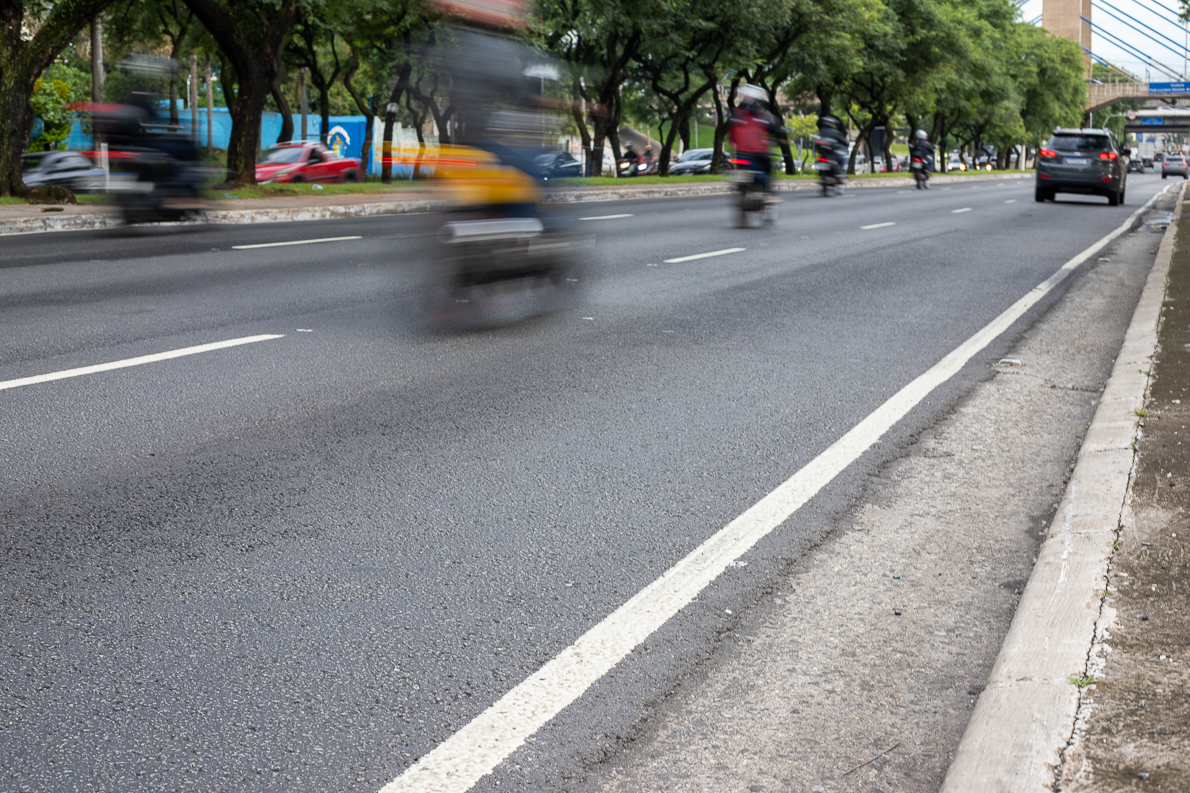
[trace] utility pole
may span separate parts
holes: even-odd
[[[104,80],[105,76],[103,58],[102,29],[102,23],[98,15],[91,21],[91,58],[92,84],[91,97],[93,102],[100,103],[104,101]]]
[[[308,128],[307,124],[308,112],[308,102],[306,84],[306,79],[307,67],[300,67],[298,74],[298,85],[301,119],[301,140],[305,142],[308,138]]]
[[[192,50],[190,57],[190,74],[188,103],[190,112],[191,128],[191,138],[197,143],[198,131],[198,85],[197,52]]]

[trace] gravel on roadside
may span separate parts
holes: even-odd
[[[1137,455],[1128,506],[1111,563],[1099,639],[1092,651],[1092,679],[1082,697],[1074,739],[1066,752],[1056,790],[1067,793],[1137,790],[1183,793],[1190,790],[1190,592],[1190,404],[1190,217],[1183,213],[1171,263],[1149,395],[1136,443]]]

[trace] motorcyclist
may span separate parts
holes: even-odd
[[[917,130],[910,145],[910,157],[921,160],[927,173],[934,170],[934,158],[935,148],[928,138],[927,133],[923,130]]]
[[[621,161],[628,161],[627,176],[635,176],[637,167],[640,161],[640,155],[636,150],[635,145],[632,141],[627,141],[623,150]]]
[[[452,42],[446,61],[451,80],[451,101],[457,109],[453,124],[455,143],[476,148],[494,155],[501,165],[515,169],[540,182],[541,174],[535,159],[548,138],[539,110],[552,105],[552,101],[541,95],[542,77],[528,77],[526,73],[550,71],[540,54],[510,37],[512,32],[525,28],[528,8],[525,0],[431,0],[436,8],[455,22],[446,38]],[[513,216],[536,216],[536,203],[525,201],[505,205],[503,213]]]
[[[828,114],[819,118],[818,124],[819,130],[819,137],[829,143],[840,175],[845,175],[847,168],[848,142],[846,134],[842,130],[842,125],[838,119]]]
[[[762,189],[769,193],[772,165],[770,145],[788,139],[785,130],[767,110],[767,94],[763,89],[750,85],[744,85],[738,90],[742,101],[732,112],[729,134],[730,141],[738,159],[747,164],[742,166],[757,172]]]

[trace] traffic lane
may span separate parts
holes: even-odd
[[[182,547],[193,578],[211,580],[207,605],[248,625],[285,609],[289,590],[314,598],[293,607],[293,620],[274,643],[240,637],[232,658],[217,652],[228,641],[186,595],[187,580],[167,611],[183,623],[146,631],[164,643],[146,661],[149,671],[170,662],[170,637],[193,635],[219,688],[167,693],[215,749],[204,756],[232,762],[238,771],[259,760],[295,766],[274,744],[255,756],[239,751],[236,731],[256,723],[276,728],[298,718],[292,702],[279,708],[249,695],[255,690],[332,690],[343,705],[373,708],[359,692],[406,691],[366,714],[384,723],[353,732],[336,723],[330,706],[316,706],[304,725],[319,742],[299,744],[310,755],[334,754],[331,782],[350,769],[343,758],[393,727],[447,711],[442,724],[411,734],[371,773],[381,777],[470,717],[474,699],[489,699],[589,624],[804,460],[774,447],[773,436],[808,455],[855,420],[838,409],[874,398],[871,367],[854,366],[835,392],[813,385],[839,379],[829,330],[755,335],[757,314],[780,318],[807,285],[793,282],[775,294],[771,285],[709,297],[699,323],[674,339],[651,337],[639,321],[603,327],[577,319],[569,345],[553,323],[442,343],[460,358],[449,374],[364,395],[348,383],[336,402],[329,393],[269,418],[247,399],[240,419],[214,372],[209,390],[223,400],[228,413],[206,449],[190,450],[184,410],[163,410],[161,425],[172,420],[184,446],[164,457],[171,471],[137,474],[134,459],[72,485],[66,505],[53,505],[50,523],[80,528],[69,511],[90,506],[85,526],[119,526],[160,583]],[[392,359],[391,337],[377,333],[372,351],[351,347],[376,372],[410,372],[408,359]],[[327,669],[278,670],[277,642],[299,657],[311,646],[332,660],[334,683]],[[50,544],[93,549],[103,570],[127,571],[123,552],[85,535]],[[111,603],[160,605],[160,589],[139,584],[113,592],[94,587]],[[329,584],[363,575],[363,591],[382,606],[337,607],[341,592]],[[351,371],[343,359],[344,345],[330,338],[320,362],[332,380]],[[410,651],[399,683],[377,677],[393,646]],[[174,751],[118,722],[107,734],[172,755]],[[244,372],[310,372],[311,363],[297,356],[268,366],[256,362]],[[407,494],[398,528],[375,515],[393,508],[394,494]],[[156,380],[154,391],[186,395],[194,381],[180,372],[177,386]],[[331,327],[367,327],[355,311],[337,311]],[[542,645],[526,646],[552,616],[557,621]],[[180,497],[159,498],[160,482],[176,483]],[[709,615],[687,628],[703,635],[716,623]],[[300,618],[302,610],[335,623],[333,630]],[[459,620],[458,634],[437,624],[443,614]],[[297,762],[306,773],[321,774],[317,758]],[[791,535],[776,555],[812,538]],[[95,626],[94,634],[124,636],[117,626]],[[430,345],[435,364],[448,357],[440,345]],[[607,537],[629,540],[626,548],[607,547]],[[392,449],[377,449],[375,438],[390,436]],[[494,675],[489,660],[508,657]],[[365,646],[363,662],[347,647]],[[467,482],[466,493],[442,482]],[[217,711],[225,727],[203,717]],[[308,577],[311,554],[320,572]],[[274,380],[263,393],[285,388]],[[307,393],[299,374],[295,393]],[[374,645],[360,637],[371,628]]]
[[[51,264],[83,262],[98,263],[209,252],[213,249],[226,250],[236,245],[283,242],[297,239],[376,234],[378,228],[416,224],[419,214],[333,219],[332,220],[241,224],[146,225],[124,228],[11,235],[3,237],[3,252],[0,256],[0,270]]]
[[[171,338],[251,322],[270,323],[284,317],[297,317],[333,307],[388,298],[408,285],[401,280],[405,272],[393,263],[420,257],[421,238],[404,239],[390,227],[382,226],[361,239],[301,246],[179,254],[95,263],[62,263],[6,271],[0,294],[0,380],[37,372],[39,366],[57,369],[97,362],[86,354],[145,340],[176,346]],[[60,320],[47,331],[46,319],[52,315]]]

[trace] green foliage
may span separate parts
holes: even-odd
[[[31,140],[29,150],[36,152],[56,149],[69,135],[74,119],[74,114],[66,110],[65,106],[71,100],[71,86],[64,80],[44,77],[36,82],[30,104],[34,112],[41,122],[41,130],[39,135]]]

